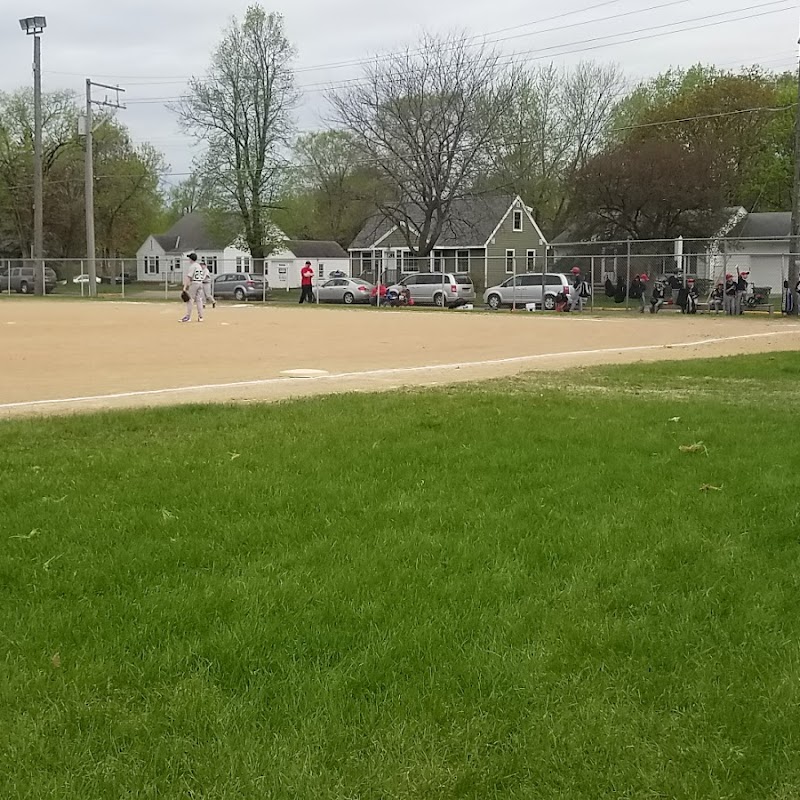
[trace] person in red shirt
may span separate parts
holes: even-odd
[[[313,302],[312,284],[314,275],[314,272],[310,261],[307,261],[301,271],[301,294],[299,302],[301,304],[306,301]]]

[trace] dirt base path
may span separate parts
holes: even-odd
[[[323,307],[286,308],[227,305],[208,311],[204,323],[178,324],[182,305],[118,302],[65,302],[24,298],[0,303],[0,417],[198,402],[262,401],[346,391],[384,390],[401,386],[439,384],[504,376],[532,370],[567,368],[571,366],[687,358],[800,349],[800,325],[786,318],[661,315],[593,316],[399,310]],[[324,371],[314,378],[287,378],[281,373],[298,369]]]

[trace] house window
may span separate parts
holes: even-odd
[[[513,229],[515,232],[519,232],[523,230],[523,212],[520,210],[515,210],[513,213]]]
[[[379,277],[383,271],[383,250],[375,250],[374,253],[374,260],[376,273]]]
[[[243,257],[243,267],[245,271],[249,271],[251,266],[251,258],[249,257]]]
[[[535,271],[536,250],[527,250],[526,263],[526,268],[529,273]]]
[[[238,272],[242,271],[243,260],[242,257],[236,257],[235,261],[236,265],[236,271]]]
[[[516,251],[513,249],[506,249],[506,273],[513,274],[516,270]]]
[[[160,261],[159,256],[146,256],[144,260],[145,274],[159,274],[160,268]]]
[[[363,251],[361,258],[361,270],[362,274],[368,274],[372,272],[372,267],[373,263],[372,254],[370,251]]]
[[[441,251],[434,251],[433,263],[435,272],[439,272],[443,271],[443,257]]]
[[[407,250],[400,251],[401,273],[414,273],[417,269],[416,258]]]
[[[468,250],[461,250],[457,252],[456,271],[460,273],[468,273],[470,266],[470,254]]]

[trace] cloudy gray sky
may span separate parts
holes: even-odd
[[[460,30],[487,35],[503,51],[537,63],[573,64],[584,58],[618,63],[633,82],[668,68],[703,62],[730,68],[758,62],[771,69],[792,69],[796,61],[799,10],[797,0],[568,0],[532,3],[528,0],[407,0],[395,3],[384,0],[264,0],[264,8],[284,14],[287,35],[297,48],[297,81],[304,94],[297,124],[305,130],[323,127],[327,111],[322,86],[359,75],[359,66],[331,66],[411,45],[423,29],[442,32]],[[4,0],[0,29],[0,90],[8,91],[31,83],[31,41],[19,28],[17,18],[44,13],[49,23],[42,42],[44,90],[71,89],[82,94],[85,78],[126,86],[128,109],[119,113],[137,141],[150,141],[164,153],[170,166],[169,182],[175,182],[190,169],[194,151],[163,102],[182,93],[187,75],[204,73],[208,52],[214,48],[231,16],[243,14],[249,0],[104,0]]]

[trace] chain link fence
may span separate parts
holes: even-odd
[[[646,276],[648,292],[657,282],[663,286],[667,306],[674,302],[681,289],[692,277],[701,305],[715,311],[722,308],[713,301],[727,275],[746,276],[749,296],[759,302],[750,304],[780,308],[786,297],[790,259],[788,239],[748,239],[636,240],[565,242],[561,240],[535,250],[490,248],[459,252],[452,258],[443,253],[420,258],[403,257],[390,264],[384,259],[370,259],[371,269],[362,270],[363,260],[352,259],[349,274],[368,282],[376,294],[399,284],[408,284],[413,294],[425,295],[427,284],[434,295],[436,286],[451,300],[495,307],[505,306],[555,309],[574,281],[573,270],[577,267],[590,290],[584,305],[590,309],[609,308],[639,310],[639,299],[630,289],[637,276]],[[183,270],[180,260],[163,258],[160,263],[149,259],[97,259],[97,295],[128,299],[176,299],[182,290]],[[91,295],[85,259],[45,259],[43,266],[30,259],[0,259],[0,294],[34,294],[45,288],[48,297],[87,297]],[[268,264],[268,289],[274,298],[288,295],[292,265]],[[228,263],[215,258],[207,265],[213,275],[253,271],[253,266],[241,259]],[[345,276],[340,268],[315,262],[314,289]],[[498,294],[503,302],[494,303]]]

